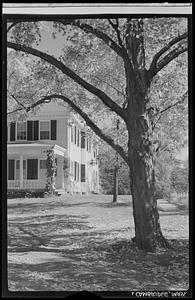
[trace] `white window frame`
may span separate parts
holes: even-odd
[[[15,138],[15,140],[20,141],[27,141],[27,121],[22,121],[20,122],[16,122]],[[26,139],[18,139],[18,123],[25,123],[26,125]]]
[[[49,120],[39,120],[39,140],[51,140],[51,121]],[[41,122],[45,122],[49,123],[49,138],[47,139],[41,139],[41,130],[42,132],[41,127]]]
[[[20,176],[20,160],[19,159],[15,159],[15,168],[14,172],[16,172],[14,174],[15,180],[19,180],[20,179],[15,177],[17,177],[17,171],[18,169],[19,171],[19,178]],[[27,163],[27,159],[23,159],[23,176],[23,180],[27,180]],[[19,168],[17,169],[17,162],[19,162]],[[26,168],[26,169],[25,169],[24,168],[24,162],[25,160]],[[24,170],[25,170],[25,172],[25,173],[24,172]],[[25,177],[24,175],[24,174],[25,174]]]

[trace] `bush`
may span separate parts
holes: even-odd
[[[21,198],[44,198],[45,196],[45,190],[39,191],[20,190],[17,190],[13,191],[7,191],[7,197],[8,199]]]
[[[188,167],[182,168],[176,166],[171,173],[170,179],[171,181],[171,185],[176,192],[180,194],[185,193],[189,192],[188,191],[189,184],[188,179]]]

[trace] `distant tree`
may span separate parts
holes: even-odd
[[[189,192],[188,191],[189,185],[189,171],[187,166],[183,168],[179,167],[180,166],[175,166],[171,173],[170,180],[171,178],[171,184],[173,188],[176,192],[180,194]]]

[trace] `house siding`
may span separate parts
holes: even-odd
[[[63,148],[66,152],[66,156],[73,166],[76,165],[76,178],[74,178],[75,170],[71,170],[71,164],[69,165],[66,176],[64,175],[63,164],[64,159],[62,154],[57,155],[57,167],[56,188],[63,189],[70,193],[85,193],[94,191],[93,180],[94,169],[98,169],[98,165],[94,166],[90,165],[90,162],[93,156],[93,148],[89,153],[89,143],[87,151],[87,139],[85,142],[85,148],[81,148],[81,132],[86,131],[84,123],[79,120],[71,113],[63,107],[56,104],[45,104],[36,115],[29,115],[27,119],[27,137],[26,141],[22,140],[17,140],[17,124],[12,123],[8,123],[8,144],[22,144],[26,143],[26,147],[17,152],[17,148],[16,148],[16,153],[12,153],[13,147],[12,149],[8,147],[8,159],[14,159],[16,165],[16,160],[20,160],[21,152],[23,160],[32,159],[37,159],[37,164],[38,176],[37,180],[41,182],[41,186],[45,186],[47,178],[47,173],[45,169],[40,169],[40,160],[45,160],[47,157],[46,150],[39,148],[33,148],[34,143],[39,143],[49,147],[52,145],[56,145]],[[50,121],[50,138],[46,140],[42,139],[40,140],[40,121]],[[85,181],[81,182],[81,164],[82,166],[82,171],[85,167]],[[71,138],[71,131],[73,134],[73,138]],[[71,171],[74,173],[71,175]]]

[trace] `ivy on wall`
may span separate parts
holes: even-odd
[[[48,194],[54,194],[55,192],[55,183],[56,171],[57,169],[54,151],[53,149],[49,149],[47,153],[47,158],[46,162],[47,170],[47,175],[46,190]]]

